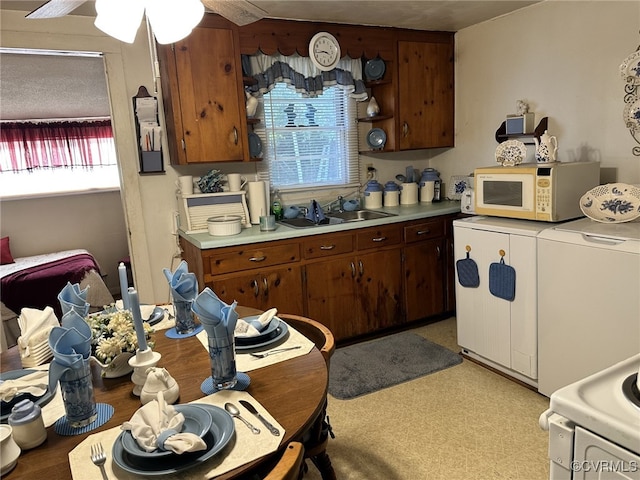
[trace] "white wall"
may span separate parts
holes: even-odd
[[[549,116],[549,133],[556,136],[559,144],[558,159],[564,161],[595,159],[601,161],[601,182],[640,183],[640,157],[632,156],[631,149],[637,145],[623,123],[624,86],[619,67],[625,58],[636,50],[640,42],[640,1],[560,1],[548,0],[497,19],[461,30],[456,36],[456,148],[433,157],[430,164],[441,172],[444,182],[452,175],[469,174],[475,167],[495,164],[495,132],[507,114],[515,113],[517,99],[527,99],[537,119]],[[529,158],[533,155],[534,147],[529,145]]]

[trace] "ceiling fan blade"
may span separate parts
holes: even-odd
[[[85,2],[87,0],[49,0],[38,8],[26,15],[26,18],[33,19],[55,18],[64,16],[70,13]]]
[[[205,7],[215,13],[217,13],[231,21],[237,25],[242,26],[263,19],[268,13],[246,0],[202,0]]]

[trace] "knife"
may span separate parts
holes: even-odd
[[[276,428],[261,415],[252,404],[244,400],[240,400],[239,403],[247,409],[251,413],[257,417],[274,436],[279,436],[280,434],[279,430]]]

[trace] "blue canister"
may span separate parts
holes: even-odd
[[[382,206],[383,187],[378,181],[374,180],[370,180],[367,184],[364,193],[364,200],[365,208],[381,208]]]
[[[384,206],[388,207],[397,206],[399,205],[400,188],[398,184],[392,181],[388,181],[384,187]]]
[[[14,440],[22,450],[30,449],[40,445],[47,439],[47,434],[41,412],[41,408],[29,399],[26,399],[19,402],[12,408],[11,413],[8,418],[8,424],[12,427]]]

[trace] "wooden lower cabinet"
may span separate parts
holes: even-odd
[[[405,247],[405,292],[407,321],[412,321],[439,314],[445,311],[444,305],[445,299],[444,293],[445,289],[444,279],[445,257],[444,239],[439,238]]]
[[[297,265],[280,268],[267,268],[240,275],[224,276],[206,284],[223,300],[229,304],[235,300],[240,305],[252,307],[264,310],[275,307],[278,311],[300,315],[304,315],[302,280],[301,268]]]
[[[403,319],[402,294],[402,254],[400,248],[327,260],[306,265],[306,297],[307,315],[328,326],[338,341],[366,334],[401,323]]]

